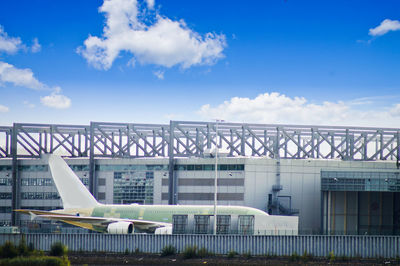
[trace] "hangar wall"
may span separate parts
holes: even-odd
[[[278,170],[277,160],[261,157],[226,157],[219,160],[218,204],[229,205],[241,205],[253,207],[263,210],[268,210],[268,195],[272,193],[272,188],[276,184],[277,172],[279,170],[281,190],[278,192],[282,199],[291,198],[291,204],[290,208],[298,210],[299,222],[299,233],[305,234],[327,232],[324,227],[323,214],[327,212],[323,202],[321,187],[321,171],[362,171],[366,172],[387,171],[399,174],[395,163],[383,161],[373,161],[369,162],[313,159],[300,160],[290,159],[281,159]],[[168,158],[144,158],[140,159],[95,159],[98,184],[98,198],[101,203],[116,203],[116,193],[129,198],[125,203],[137,202],[147,204],[168,204],[168,199]],[[214,182],[213,184],[215,158],[177,158],[174,172],[178,181],[178,204],[213,204]],[[51,177],[45,162],[39,159],[19,159],[19,165],[18,176],[22,183],[21,190],[21,207],[28,208],[54,209],[61,207],[61,202],[53,185],[48,183]],[[0,223],[6,225],[11,223],[11,189],[10,174],[11,160],[3,159],[0,163]],[[68,163],[86,185],[89,168],[89,159],[67,159]],[[349,215],[346,221],[349,232],[355,227],[354,222]],[[343,193],[336,193],[336,209],[343,200]],[[118,179],[126,182],[126,186],[115,187]],[[348,204],[354,203],[350,192],[346,195]],[[22,224],[29,223],[29,217],[22,216]],[[339,216],[336,220],[336,226],[340,225]],[[349,214],[355,208],[349,205]],[[389,205],[383,204],[385,213]],[[151,193],[151,199],[146,198]],[[370,208],[370,206],[365,206],[361,208]],[[340,213],[339,209],[336,214]]]

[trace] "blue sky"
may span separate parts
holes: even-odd
[[[218,118],[236,122],[400,127],[400,1],[250,1],[145,1],[125,0],[97,1],[15,1],[0,1],[0,125],[10,125],[15,122],[85,124],[95,121],[142,123],[166,123],[170,120],[211,120]]]

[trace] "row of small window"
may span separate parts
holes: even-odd
[[[0,209],[0,213],[11,213],[12,209],[13,208],[9,207],[1,206]]]
[[[54,192],[25,192],[21,193],[21,199],[56,199],[60,199],[60,197],[58,193]]]
[[[127,180],[144,179],[154,179],[154,172],[150,171],[144,172],[114,172],[114,179],[123,179]]]
[[[21,195],[21,199],[60,199],[60,197],[57,192],[22,192]],[[10,192],[2,192],[4,193],[0,193],[0,199],[12,199],[12,193]]]
[[[0,186],[12,186],[12,179],[10,178],[0,178]]]
[[[151,198],[153,197],[153,193],[145,193],[138,192],[136,193],[118,193],[114,194],[114,199],[130,199],[128,200],[135,199],[140,199]]]
[[[153,188],[151,187],[146,187],[143,186],[139,187],[125,187],[119,188],[114,190],[114,193],[142,193],[146,192],[151,193],[153,192]]]
[[[19,171],[38,172],[47,172],[48,170],[48,165],[19,165],[18,168]],[[83,171],[89,171],[89,165],[69,165],[69,166],[74,172]],[[10,165],[0,165],[0,172],[5,171],[12,171],[12,166]]]
[[[396,179],[400,178],[400,173],[398,172],[370,172],[350,171],[321,171],[321,177],[324,178],[349,178],[370,179]]]
[[[11,220],[0,220],[0,227],[7,226],[11,226]]]
[[[97,170],[95,171],[144,171],[148,170],[159,171],[167,171],[168,169],[168,165],[96,165],[95,169]]]
[[[52,186],[53,184],[52,179],[48,178],[22,178],[21,181],[21,185],[24,186]],[[12,179],[10,178],[0,178],[0,186],[12,186]],[[82,183],[87,186],[89,183],[89,179],[87,178],[81,178]]]
[[[121,187],[132,187],[149,186],[153,186],[153,182],[146,182],[146,180],[119,180],[114,182],[114,186]]]
[[[174,170],[181,171],[214,171],[215,169],[215,165],[213,164],[195,164],[193,165],[190,164],[186,165],[175,165]],[[218,166],[218,170],[223,171],[243,171],[244,169],[244,164],[219,164]]]
[[[48,170],[48,165],[19,165],[18,167],[18,171],[22,171],[37,172],[47,172]],[[5,171],[12,171],[12,166],[10,165],[0,165],[0,172]]]

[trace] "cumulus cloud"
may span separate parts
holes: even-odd
[[[259,95],[253,99],[248,98],[234,97],[217,106],[213,107],[208,104],[202,106],[198,112],[203,118],[210,120],[217,118],[223,119],[227,121],[238,122],[275,124],[294,124],[335,125],[348,125],[392,127],[397,127],[400,123],[400,103],[389,109],[378,109],[365,111],[360,108],[360,102],[356,100],[357,104],[353,105],[352,102],[342,102],[344,101],[332,102],[327,101],[318,104],[314,103],[309,103],[305,97],[289,97],[279,93],[274,92]]]
[[[71,105],[71,100],[67,97],[58,93],[59,92],[53,92],[52,94],[41,98],[40,100],[42,104],[48,107],[59,109],[66,109],[70,107]]]
[[[147,6],[149,9],[154,9],[155,1],[156,0],[146,0]]]
[[[9,108],[5,106],[0,104],[0,113],[5,113],[9,111]]]
[[[19,69],[12,65],[5,62],[0,61],[0,83],[11,83],[15,86],[20,86],[32,89],[39,90],[46,89],[46,86],[35,78],[33,73],[30,68],[23,69]]]
[[[400,117],[400,104],[396,104],[393,108],[390,109],[390,112],[392,116],[396,117]]]
[[[400,21],[398,20],[394,20],[386,19],[382,21],[380,25],[374,28],[369,29],[369,35],[374,36],[380,36],[385,34],[390,31],[395,31],[400,30]]]
[[[4,30],[3,26],[0,25],[0,52],[4,52],[9,53],[11,54],[17,52],[21,47],[22,49],[22,43],[20,39],[21,38],[13,37],[9,37],[7,33]]]
[[[55,108],[59,109],[63,109],[68,108],[71,104],[71,100],[67,97],[61,94],[61,87],[50,87],[43,83],[38,80],[34,75],[31,69],[19,69],[12,65],[5,62],[0,61],[0,85],[11,84],[15,86],[19,86],[31,89],[38,90],[52,91],[51,95],[43,97],[41,99],[42,104],[46,106]]]
[[[41,45],[39,43],[37,38],[34,38],[33,41],[33,43],[31,47],[31,51],[34,53],[36,53],[40,51],[41,49]]]
[[[158,14],[152,15],[136,0],[105,0],[99,11],[105,14],[106,22],[102,37],[90,36],[84,41],[84,46],[77,49],[77,52],[83,56],[89,64],[96,68],[106,70],[110,68],[115,60],[122,51],[129,52],[134,56],[134,60],[142,64],[152,64],[166,67],[170,67],[178,65],[185,69],[195,65],[206,65],[214,63],[223,56],[222,52],[226,45],[225,36],[221,34],[208,33],[203,36],[187,27],[183,20],[175,21]],[[154,8],[154,0],[147,0],[147,7],[150,9]]]
[[[28,101],[24,101],[23,104],[27,107],[33,109],[31,108],[35,108],[35,104],[33,104]]]
[[[158,70],[160,71],[154,71],[153,73],[158,79],[163,80],[164,78],[164,71]]]

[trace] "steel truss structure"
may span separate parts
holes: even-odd
[[[21,123],[15,123],[12,127],[0,126],[0,159],[12,158],[13,196],[13,208],[18,208],[20,204],[17,195],[20,190],[17,178],[18,158],[39,158],[42,154],[55,153],[68,157],[89,157],[90,165],[89,182],[90,191],[96,196],[97,184],[94,159],[103,157],[112,158],[169,157],[169,204],[176,204],[177,181],[174,176],[174,159],[178,157],[204,157],[210,149],[215,147],[218,138],[218,147],[230,157],[245,156],[262,156],[278,159],[308,159],[312,158],[324,159],[359,160],[369,161],[374,160],[393,160],[399,164],[400,146],[400,128],[378,128],[356,127],[323,126],[284,125],[233,123],[218,123],[218,132],[216,132],[216,122],[204,122],[170,121],[170,124],[144,124],[92,122],[88,125],[27,124]]]

